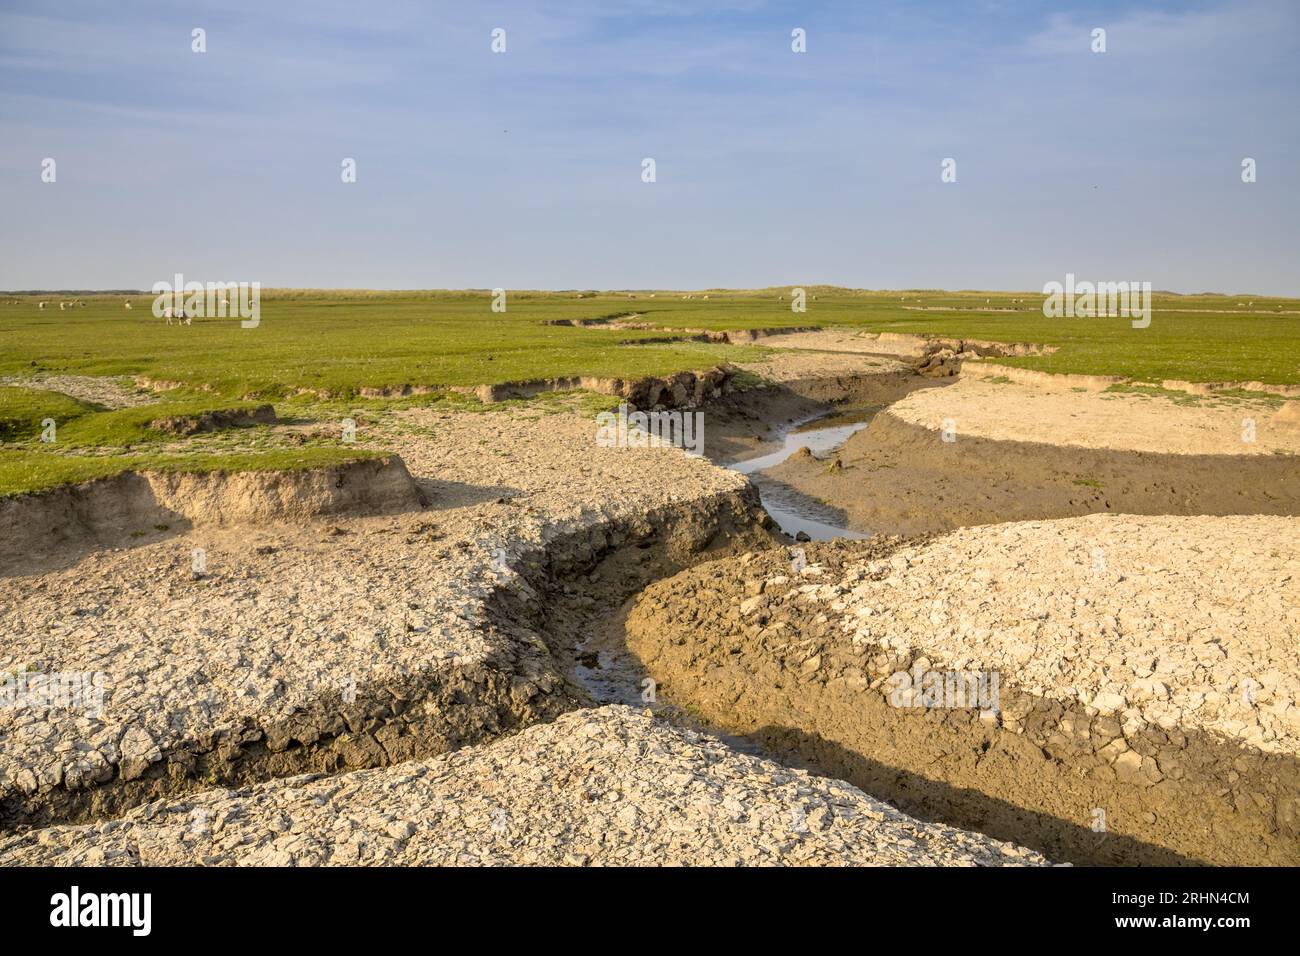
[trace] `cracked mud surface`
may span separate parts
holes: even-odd
[[[0,671],[102,673],[103,711],[37,706],[0,709],[0,827],[24,831],[0,840],[0,863],[117,863],[1004,864],[1058,860],[1085,863],[1298,863],[1296,519],[1107,517],[980,527],[935,540],[805,545],[812,568],[795,574],[745,478],[671,449],[598,449],[589,416],[525,409],[479,413],[405,411],[362,426],[362,440],[399,452],[427,504],[394,514],[232,528],[153,529],[92,553],[69,547],[0,579],[0,625],[16,637],[0,649]],[[847,479],[862,488],[845,509],[866,530],[907,531],[1145,504],[1153,510],[1289,510],[1297,478],[1281,459],[1214,499],[1225,472],[1189,454],[1166,476],[1156,454],[1117,469],[1144,489],[1124,489],[1100,459],[1041,462],[1042,445],[968,437],[939,448],[926,428],[885,413],[841,451],[843,470],[794,457],[777,471],[833,502]],[[914,337],[847,342],[836,333],[799,333],[766,372],[773,383],[706,409],[711,456],[735,458],[761,448],[773,425],[848,401],[940,403],[950,388],[912,374]],[[915,666],[988,669],[1003,677],[995,712],[893,706],[883,680]],[[645,677],[660,682],[655,719],[606,701],[637,702]],[[1114,455],[1111,449],[1058,446],[1054,456]],[[889,462],[866,439],[892,427]],[[725,742],[693,732],[701,725],[745,737]],[[206,572],[192,573],[194,548],[204,551]],[[805,776],[794,765],[848,781]]]
[[[122,819],[81,827],[58,827],[0,841],[0,862],[24,865],[1044,865],[1041,855],[984,836],[917,821],[851,786],[738,753],[712,737],[676,728],[622,706],[570,713],[489,746],[472,747],[435,758],[315,780],[288,779],[238,791],[219,790],[139,808]]]
[[[46,575],[0,577],[0,622],[7,634],[0,671],[95,675],[104,692],[101,707],[36,706],[0,708],[0,805],[6,826],[101,816],[175,790],[288,774],[384,764],[487,739],[575,706],[532,623],[539,619],[528,575],[538,556],[581,563],[616,543],[647,537],[701,550],[719,530],[722,517],[753,521],[756,504],[742,479],[669,449],[596,449],[590,421],[577,416],[459,415],[413,412],[392,436],[432,504],[427,509],[391,516],[259,528],[156,532],[135,546],[97,553]],[[192,573],[195,548],[205,554],[205,574]]]
[[[886,540],[806,546],[808,566],[795,572],[790,552],[767,552],[702,566],[645,590],[627,615],[628,643],[669,700],[687,705],[708,724],[801,757],[913,813],[1015,840],[1058,859],[1089,863],[1295,863],[1300,828],[1296,646],[1300,637],[1300,522],[1290,518],[1159,518],[1099,516],[971,528],[918,544]],[[918,700],[894,674],[998,674],[1001,700],[993,708],[944,697]],[[1100,809],[1106,832],[1092,829]]]

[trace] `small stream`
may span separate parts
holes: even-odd
[[[783,532],[793,537],[802,532],[816,542],[835,538],[866,539],[871,535],[849,529],[837,523],[833,509],[764,475],[764,471],[780,464],[801,447],[808,447],[819,459],[840,448],[851,435],[867,427],[877,410],[873,408],[831,413],[792,425],[780,435],[781,447],[773,452],[731,463],[727,467],[742,474],[748,475],[759,491],[763,506]]]
[[[811,540],[822,541],[837,538],[865,539],[871,536],[837,524],[837,514],[828,506],[762,474],[764,470],[777,466],[803,446],[818,456],[828,456],[841,447],[850,436],[868,426],[878,408],[830,412],[785,427],[778,433],[779,449],[724,466],[749,477],[759,491],[763,507],[784,533],[792,537],[803,531]],[[598,704],[616,702],[643,709],[646,705],[641,695],[646,672],[643,664],[628,651],[621,618],[616,607],[607,607],[595,613],[589,627],[569,628],[586,634],[578,646],[579,656],[573,670],[573,676]],[[748,753],[764,754],[759,743],[726,734],[720,735],[734,747]]]

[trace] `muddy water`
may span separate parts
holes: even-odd
[[[838,538],[865,539],[871,535],[849,529],[843,524],[838,512],[822,503],[764,475],[764,470],[777,466],[801,448],[806,447],[817,457],[824,457],[839,449],[851,435],[867,427],[878,408],[833,413],[795,424],[779,436],[780,447],[772,452],[729,464],[730,469],[749,476],[759,491],[763,506],[783,532],[793,537],[802,532],[815,542]]]

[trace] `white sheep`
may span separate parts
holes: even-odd
[[[124,302],[124,307],[126,310],[130,310],[133,308],[131,302],[128,300]]]

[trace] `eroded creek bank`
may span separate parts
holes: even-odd
[[[847,514],[838,502],[814,495],[805,482],[791,483],[777,477],[777,469],[793,457],[806,462],[816,471],[836,468],[834,453],[856,433],[868,427],[875,416],[892,403],[917,390],[942,384],[898,365],[859,374],[817,375],[762,385],[730,395],[706,410],[706,453],[713,462],[747,476],[759,491],[764,508],[780,531],[797,540],[827,540],[838,537],[865,538],[874,529],[850,526]]]
[[[593,699],[648,705],[661,714],[729,736],[733,745],[848,781],[916,816],[981,832],[1037,849],[1050,858],[1087,865],[1294,864],[1300,861],[1300,762],[1287,750],[1267,751],[1227,735],[1190,729],[1175,722],[1134,726],[1120,715],[1019,685],[1014,672],[1005,673],[999,710],[993,715],[968,708],[900,708],[890,701],[889,675],[930,662],[922,652],[892,654],[885,640],[868,666],[860,646],[846,645],[821,614],[777,614],[781,600],[797,591],[805,562],[833,576],[854,563],[887,562],[899,547],[926,539],[879,536],[869,541],[839,540],[752,552],[663,579],[620,605],[623,554],[566,587],[551,612],[560,629],[590,635],[574,652],[575,674]],[[749,470],[774,469],[755,482],[776,522],[792,534],[810,515],[827,518],[806,526],[814,539],[834,535],[837,523],[861,532],[900,531],[912,535],[996,522],[1124,512],[1143,514],[1296,514],[1294,462],[1280,459],[1151,454],[965,438],[957,447],[878,410],[902,394],[938,384],[915,375],[823,382],[803,392],[785,387],[737,396],[711,412],[711,458],[727,465],[747,456]],[[809,422],[818,454],[789,456]],[[862,465],[862,455],[877,455],[870,470]]]
[[[624,610],[623,633],[628,646],[656,682],[662,701],[679,704],[707,725],[752,741],[772,755],[847,781],[915,816],[971,829],[1037,849],[1052,859],[1082,864],[1177,865],[1192,863],[1294,865],[1298,862],[1300,762],[1289,752],[1269,752],[1177,724],[1131,726],[1122,716],[1026,689],[1013,671],[1002,672],[996,709],[983,712],[973,698],[957,706],[899,706],[891,675],[936,669],[948,676],[952,662],[936,663],[924,649],[893,647],[889,633],[862,642],[841,631],[828,604],[804,603],[804,594],[824,580],[837,581],[854,566],[878,567],[880,576],[896,572],[890,563],[900,539],[815,543],[803,547],[815,576],[800,574],[785,548],[698,568],[649,588]]]
[[[373,670],[334,668],[338,675],[308,685],[300,701],[243,714],[217,694],[232,679],[211,673],[218,661],[206,658],[155,701],[139,700],[157,678],[133,680],[139,687],[112,687],[140,702],[158,725],[137,743],[144,721],[128,719],[124,731],[106,728],[101,735],[121,742],[98,749],[76,741],[88,732],[84,725],[55,727],[35,719],[8,729],[13,761],[24,762],[24,754],[78,758],[16,769],[0,792],[0,830],[114,818],[143,803],[219,787],[242,787],[265,780],[307,773],[327,774],[392,765],[491,741],[592,702],[575,676],[580,647],[568,625],[605,608],[580,594],[580,587],[597,582],[620,601],[654,581],[705,560],[772,545],[773,539],[752,487],[687,496],[682,502],[616,513],[549,535],[485,570],[481,611],[466,603],[455,612],[465,632],[463,648],[420,647],[421,635],[431,632],[434,608],[415,602],[393,610],[403,620],[410,654],[380,640],[372,653],[394,658]],[[441,535],[433,522],[417,513],[392,519],[397,524],[344,534],[378,534],[378,550],[392,556],[390,566],[367,565],[367,571],[395,583],[398,570],[418,584],[421,567],[404,563],[400,541],[432,562],[478,570],[481,549],[461,540],[437,552]],[[266,546],[258,551],[266,569],[243,569],[244,577],[262,578],[280,546]],[[268,674],[270,690],[278,695],[293,677],[287,669],[282,676]],[[254,702],[268,690],[260,681],[249,685]],[[225,557],[214,547],[210,556],[214,572]]]
[[[458,577],[483,581],[484,615],[456,607],[467,641],[431,662],[420,624],[405,637],[423,657],[418,667],[388,646],[355,650],[393,658],[394,671],[356,682],[351,701],[331,691],[298,712],[191,727],[146,755],[129,748],[75,778],[38,774],[2,794],[5,826],[105,818],[160,796],[307,772],[327,773],[392,764],[492,740],[586,704],[618,701],[651,708],[660,715],[733,735],[736,746],[760,748],[813,770],[850,781],[921,816],[971,826],[1077,862],[1289,861],[1273,834],[1294,828],[1295,806],[1273,796],[1296,784],[1292,766],[1282,758],[1227,754],[1195,741],[1186,745],[1194,777],[1223,782],[1218,789],[1179,791],[1163,805],[1112,786],[1101,770],[1073,788],[1072,751],[1058,742],[1027,749],[1024,736],[1000,737],[965,712],[901,716],[870,703],[856,676],[824,693],[820,678],[803,679],[806,656],[774,685],[757,683],[740,672],[766,666],[746,627],[738,634],[718,625],[749,600],[747,566],[761,561],[768,581],[793,560],[751,488],[734,487],[677,495],[653,489],[655,474],[674,487],[687,475],[673,460],[609,459],[591,469],[589,427],[574,428],[567,459],[523,460],[537,431],[520,422],[511,442],[492,436],[517,459],[506,466],[483,440],[427,443],[428,454],[452,456],[419,461],[424,445],[408,446],[434,497],[454,494],[498,503],[466,505],[463,522],[415,512],[393,526],[393,546],[367,547],[365,575],[404,582],[396,593],[416,595],[423,580],[454,563]],[[835,408],[877,408],[934,383],[903,369],[880,373],[817,378],[744,392],[707,407],[710,456],[727,460],[765,450],[774,432]],[[597,515],[559,533],[520,532],[511,513],[528,511],[527,496],[552,494],[538,462],[548,471],[593,475],[581,503],[595,493]],[[1065,730],[1086,767],[1091,745],[1114,747],[1113,726],[1049,710],[1043,717],[1030,694],[1021,724]],[[482,574],[483,549],[462,538],[490,528],[524,543],[494,575]],[[809,545],[809,561],[827,563],[822,553],[885,554],[898,543],[882,540]],[[1194,826],[1188,807],[1199,798],[1212,801],[1213,835],[1188,840],[1166,832]],[[1091,800],[1104,798],[1112,818],[1109,833],[1096,834],[1077,813]],[[1142,743],[1137,735],[1125,745],[1140,775],[1171,740]],[[260,601],[275,576],[246,555],[250,594]],[[688,596],[682,588],[716,568],[728,584]],[[816,641],[820,621],[793,626],[792,641]],[[428,547],[445,534],[457,536],[452,549]],[[410,604],[416,618],[434,618],[434,608]],[[1005,698],[1018,713],[1026,702],[1009,688]],[[1226,760],[1235,779],[1212,776]],[[1024,780],[1038,803],[1019,799]]]

